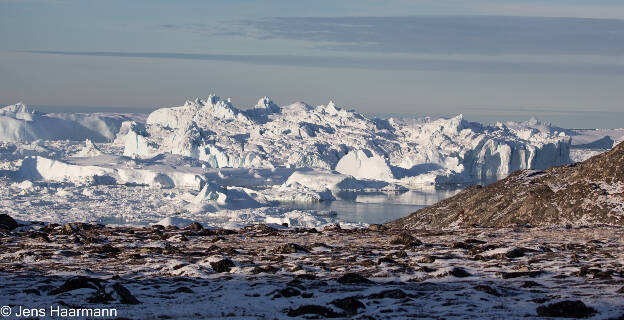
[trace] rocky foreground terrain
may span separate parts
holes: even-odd
[[[55,307],[76,310],[91,308],[115,308],[120,319],[179,319],[222,318],[249,319],[351,317],[357,319],[466,319],[485,318],[525,319],[557,316],[600,319],[624,319],[624,228],[611,226],[573,227],[462,228],[447,231],[401,230],[374,225],[366,229],[345,230],[335,226],[320,230],[313,229],[277,228],[261,225],[239,230],[205,229],[196,223],[183,228],[155,226],[142,228],[128,227],[109,227],[79,223],[61,225],[19,224],[6,215],[0,215],[0,305],[9,307],[14,318],[19,309]]]
[[[433,228],[477,225],[499,227],[517,224],[529,224],[534,226],[557,225],[586,225],[599,224],[624,225],[624,143],[620,143],[609,151],[593,157],[584,162],[551,168],[542,171],[530,170],[516,171],[506,178],[484,187],[480,186],[469,187],[456,195],[429,207],[420,210],[404,218],[388,223],[389,227],[409,229],[428,227]]]

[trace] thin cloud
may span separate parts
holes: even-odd
[[[180,53],[151,53],[147,52],[137,53],[125,52],[75,51],[28,50],[19,52],[31,54],[108,57],[155,59],[168,59],[218,61],[267,65],[293,66],[301,67],[340,68],[403,71],[437,71],[460,72],[505,73],[580,73],[603,74],[624,74],[624,65],[579,64],[557,63],[489,61],[468,60],[432,59],[404,58],[375,58],[332,56],[243,55]]]
[[[410,17],[399,17],[275,18],[252,20],[242,20],[221,24],[220,28],[207,25],[175,25],[178,28],[184,28],[213,35],[237,35],[261,39],[275,39],[298,40],[309,42],[315,49],[350,52],[454,54],[472,54],[489,55],[512,54],[541,55],[600,55],[617,56],[624,55],[624,20],[604,19],[499,16],[414,16]],[[174,25],[167,25],[171,29]]]

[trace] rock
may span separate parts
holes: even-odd
[[[99,246],[95,247],[90,250],[95,253],[106,254],[117,254],[121,252],[121,250],[120,249],[109,244],[105,244],[107,245]]]
[[[267,273],[273,274],[277,273],[280,269],[276,267],[272,266],[260,267],[256,266],[251,272],[252,274]]]
[[[474,245],[466,243],[467,242],[455,242],[450,245],[450,248],[457,249],[463,249],[468,250],[473,248],[474,246]]]
[[[333,232],[338,232],[342,230],[342,229],[339,224],[332,224],[334,225],[329,225],[323,228],[323,231],[328,232],[335,231]]]
[[[453,267],[448,273],[448,274],[459,278],[466,277],[470,276],[470,273],[469,273],[464,269],[460,267]]]
[[[170,293],[187,293],[191,294],[196,293],[191,289],[187,287],[183,286],[169,292]]]
[[[307,274],[299,274],[295,275],[296,280],[297,279],[304,280],[315,280],[317,279],[316,275],[309,273],[305,273]]]
[[[329,303],[345,311],[346,314],[350,316],[353,315],[357,314],[359,308],[360,309],[365,309],[365,305],[360,301],[357,299],[353,297],[348,297],[346,298],[333,300],[333,301]]]
[[[200,232],[205,229],[203,227],[200,223],[196,222],[194,222],[192,223],[183,229],[197,232]]]
[[[487,285],[478,285],[474,287],[475,290],[487,293],[488,294],[495,296],[501,296],[501,294],[495,289]]]
[[[393,259],[389,257],[383,257],[379,259],[378,260],[377,264],[379,265],[383,263],[394,264],[398,263]]]
[[[300,245],[293,243],[289,243],[277,247],[274,251],[275,253],[280,254],[305,253],[310,253],[310,251],[306,248]]]
[[[534,281],[525,281],[522,285],[521,287],[524,288],[543,287],[542,285]]]
[[[505,253],[504,256],[511,259],[521,257],[525,255],[525,250],[520,248],[513,248],[513,249]]]
[[[88,304],[89,303],[102,304],[107,304],[115,299],[108,293],[103,290],[98,290],[95,294],[87,299]]]
[[[30,288],[28,289],[23,290],[23,293],[29,294],[33,294],[39,296],[41,295],[40,291],[36,289]]]
[[[287,313],[289,317],[296,317],[304,315],[318,315],[327,318],[334,318],[345,317],[346,315],[342,313],[338,313],[326,307],[317,305],[304,305],[294,309],[290,309]]]
[[[371,224],[368,228],[369,231],[376,231],[378,232],[387,230],[388,228],[383,225],[379,224]]]
[[[167,239],[168,241],[177,242],[186,242],[190,240],[183,234],[176,234],[174,235],[173,235]]]
[[[277,229],[276,229],[265,224],[259,224],[255,226],[255,228],[256,230],[262,233],[268,233],[277,232]]]
[[[133,295],[132,295],[130,291],[120,283],[114,283],[113,288],[119,297],[120,299],[120,303],[123,304],[131,304],[133,305],[142,303]]]
[[[408,233],[404,232],[399,235],[391,240],[389,244],[396,245],[403,245],[411,247],[414,246],[418,246],[422,244],[421,240],[416,239]]]
[[[226,258],[219,261],[210,263],[211,267],[213,268],[215,272],[220,273],[226,272],[230,272],[231,268],[235,267],[235,265],[232,260]]]
[[[76,222],[72,222],[74,223],[68,223],[62,226],[62,233],[67,235],[71,235],[85,231],[91,230],[96,228],[96,226],[86,223]]]
[[[301,291],[291,287],[287,287],[279,291],[279,294],[284,297],[289,298],[287,297],[299,296],[301,293]]]
[[[589,317],[595,314],[596,310],[590,307],[587,307],[582,301],[576,300],[567,300],[543,306],[538,306],[537,311],[538,316],[545,317],[553,317],[576,318],[584,318]]]
[[[354,273],[348,273],[344,275],[337,279],[337,282],[343,284],[370,284],[375,283],[368,279],[358,274]]]
[[[100,279],[93,278],[82,276],[77,276],[66,280],[60,287],[56,289],[49,292],[54,295],[79,289],[86,288],[97,290],[101,290],[102,288]]]
[[[403,291],[399,289],[393,289],[389,290],[385,290],[377,293],[371,294],[367,297],[370,299],[387,299],[385,298],[394,299],[403,299],[407,297],[408,295]]]
[[[468,239],[464,240],[465,243],[472,244],[483,244],[487,243],[486,241],[475,239]]]
[[[616,291],[617,293],[624,294],[624,287],[621,287],[620,289]]]
[[[19,226],[17,222],[10,216],[6,214],[0,214],[0,229],[3,229],[12,230],[18,227]]]
[[[531,277],[533,278],[543,274],[543,271],[535,270],[537,271],[527,271],[507,272],[502,272],[500,273],[502,278],[505,279],[515,278],[522,277]]]

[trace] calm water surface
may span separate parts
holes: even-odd
[[[311,203],[284,203],[279,206],[301,209],[333,211],[337,213],[337,218],[346,222],[355,222],[373,224],[378,224],[388,222],[408,215],[413,212],[454,195],[462,189],[453,189],[451,190],[435,190],[417,191],[413,190],[399,193],[384,193],[380,192],[370,193],[361,193],[345,192],[338,194],[338,200],[332,201],[326,201]]]

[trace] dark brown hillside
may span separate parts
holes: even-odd
[[[544,225],[584,225],[601,224],[624,225],[624,143],[620,143],[608,152],[595,156],[581,163],[549,168],[543,171],[525,170],[515,172],[506,178],[485,187],[475,186],[466,189],[455,196],[413,213],[406,217],[390,222],[388,226],[407,229],[432,228],[440,228],[458,226],[478,225],[499,227],[517,224]]]

